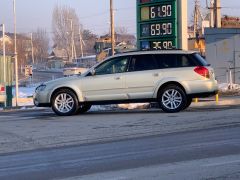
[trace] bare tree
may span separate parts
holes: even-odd
[[[28,56],[28,51],[30,43],[30,39],[24,35],[20,34],[18,35],[17,36],[17,40],[18,38],[17,42],[18,58],[18,64],[19,68],[22,67],[23,67],[27,64],[28,64],[27,58]],[[13,46],[13,44],[11,45]],[[13,49],[13,47],[11,48]]]
[[[122,26],[119,26],[115,28],[116,36],[116,41],[119,42],[124,42],[131,45],[135,45],[136,41],[136,40],[135,36],[128,33],[128,29],[126,27]]]
[[[79,19],[74,9],[66,6],[60,6],[56,5],[53,12],[52,19],[53,36],[53,40],[55,44],[58,48],[63,49],[67,52],[67,56],[69,60],[72,56],[72,52],[74,51],[75,46],[74,46],[76,35],[78,35],[79,29],[81,26],[79,22]],[[76,48],[75,51],[76,53]]]
[[[39,28],[38,28],[36,32],[33,33],[33,42],[34,56],[36,63],[43,63],[46,59],[48,55],[49,43],[49,38],[47,33],[46,30]]]
[[[82,35],[84,43],[84,54],[87,55],[95,54],[95,50],[94,48],[96,40],[98,37],[98,36],[94,34],[90,31],[85,29],[85,30],[82,31]]]
[[[127,28],[122,26],[119,26],[115,28],[115,32],[118,34],[128,34],[128,29]]]

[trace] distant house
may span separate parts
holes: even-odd
[[[6,52],[11,52],[13,48],[11,48],[13,45],[13,40],[10,35],[10,33],[6,33],[5,36],[5,42],[6,48]],[[0,33],[0,50],[3,50],[3,45],[2,47],[3,38],[1,30]]]
[[[5,43],[8,44],[12,44],[13,43],[12,39],[10,35],[10,33],[6,33],[5,36]],[[0,41],[2,44],[3,38],[2,33],[0,30]]]
[[[67,51],[65,49],[61,49],[59,48],[55,45],[54,47],[53,45],[53,49],[49,57],[48,58],[47,64],[47,68],[52,69],[61,69],[65,67],[63,66],[67,63],[66,62],[68,59]]]
[[[135,50],[136,48],[136,38],[134,35],[126,34],[117,34],[116,32],[115,37],[115,51],[116,53],[121,52],[132,50]],[[109,34],[107,34],[103,36],[96,40],[95,44],[95,48],[97,56],[97,61],[100,61],[107,57],[111,55],[111,38]]]
[[[136,45],[136,37],[134,35],[128,34],[121,34],[115,33],[115,40],[116,44],[118,44],[122,42],[124,42],[129,45]],[[108,34],[105,35],[100,37],[100,40],[104,39],[106,40],[110,40],[110,35]]]
[[[50,54],[49,59],[57,59],[68,60],[68,54],[66,49],[63,49],[56,46],[58,45],[54,45],[53,48],[52,52]]]
[[[19,64],[19,66],[23,66],[27,64],[32,62],[31,58],[32,50],[31,42],[31,38],[25,35],[19,34],[17,34],[17,49]],[[12,33],[6,32],[5,37],[6,48],[6,52],[12,54],[14,53],[14,33]],[[2,45],[3,38],[2,36],[2,32],[0,32],[0,40],[1,46],[0,44],[0,49],[3,50]]]

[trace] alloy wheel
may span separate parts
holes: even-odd
[[[72,96],[66,93],[62,93],[58,95],[57,96],[55,99],[54,105],[57,110],[62,113],[67,113],[71,111],[74,107],[74,100]]]
[[[165,91],[162,96],[162,104],[168,109],[172,110],[176,109],[181,105],[182,101],[182,96],[180,92],[175,89],[169,89]]]

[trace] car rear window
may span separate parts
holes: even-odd
[[[197,65],[195,61],[187,55],[183,54],[157,54],[153,55],[157,62],[160,69],[167,68],[171,68],[188,67],[192,67]]]
[[[192,60],[193,58],[195,62],[196,60],[197,65],[202,66],[208,66],[209,65],[205,59],[199,54],[198,53],[194,53],[190,56],[192,56]]]

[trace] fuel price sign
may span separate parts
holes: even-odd
[[[176,6],[177,6],[176,0],[137,0],[137,12],[138,24],[137,22],[138,45],[139,49],[143,50],[148,49],[158,49],[156,50],[167,49],[177,48],[177,37],[178,36],[177,32],[177,10]]]

